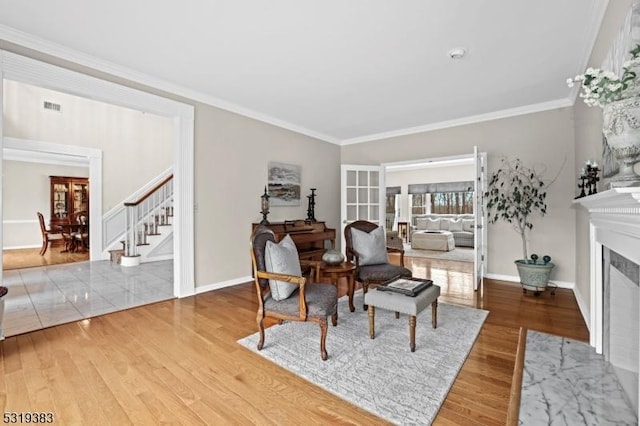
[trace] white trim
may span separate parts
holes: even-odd
[[[546,102],[508,109],[470,116],[414,127],[397,130],[342,140],[341,144],[342,146],[367,142],[431,131],[495,120],[545,111],[572,106],[572,102],[566,98]]]
[[[0,39],[82,65],[134,82],[139,83],[210,105],[272,125],[314,138],[339,145],[339,140],[335,138],[273,117],[238,105],[219,98],[202,93],[132,69],[101,59],[18,30],[8,26],[0,24]]]
[[[174,296],[183,297],[194,294],[195,286],[194,247],[194,123],[194,110],[193,106],[76,72],[9,52],[0,50],[0,70],[3,78],[19,81],[112,104],[174,118],[173,142],[175,191],[177,204],[174,209],[175,254],[174,261]],[[90,197],[90,211],[102,214],[102,208],[93,202],[98,202],[97,197]],[[100,250],[102,246],[101,241],[93,241],[94,234],[103,235],[99,232],[91,234],[91,247]],[[91,166],[90,179],[96,182],[99,178]],[[100,219],[94,223],[101,223]]]
[[[38,245],[30,245],[10,246],[5,246],[4,245],[3,250],[10,250],[29,249],[40,248],[43,246],[40,244],[36,244]]]
[[[4,220],[2,221],[3,225],[10,224],[28,224],[39,223],[39,221],[30,219],[29,220],[25,219],[26,220]]]
[[[253,282],[253,278],[250,276],[246,276],[238,278],[211,284],[196,287],[195,292],[196,294],[200,294],[211,291],[220,289],[248,283],[249,282]]]
[[[516,283],[520,286],[520,280],[519,276],[505,275],[502,274],[486,273],[484,278],[490,279]],[[568,282],[562,281],[552,280],[548,283],[557,285],[558,288],[574,290],[575,288],[575,282]]]
[[[585,301],[583,296],[578,287],[576,286],[573,290],[578,306],[585,324],[590,332],[591,334],[591,328],[589,318],[589,314],[588,305]]]
[[[194,100],[272,125],[311,137],[341,146],[442,129],[555,109],[574,105],[578,92],[578,87],[569,92],[567,97],[546,102],[439,122],[430,124],[346,139],[342,139],[312,130],[224,100],[167,81],[96,57],[41,38],[5,25],[0,24],[0,39],[91,68],[135,82]],[[590,32],[587,38],[588,42],[585,48],[585,67],[591,53],[608,3],[606,0],[595,5],[600,8],[594,17],[595,24],[589,27]]]

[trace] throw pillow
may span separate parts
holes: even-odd
[[[419,230],[426,230],[427,228],[427,223],[428,219],[426,218],[417,218],[416,221],[416,229]]]
[[[463,221],[461,220],[451,220],[449,224],[449,231],[454,232],[461,232],[463,229]]]
[[[267,241],[265,249],[265,267],[268,272],[280,273],[298,276],[302,275],[297,249],[294,242],[291,237],[287,234],[278,244],[271,241]],[[269,280],[269,284],[272,298],[277,301],[283,300],[289,297],[299,287],[295,284],[289,283],[285,281]]]
[[[383,227],[377,227],[377,228],[368,233],[351,227],[352,243],[353,249],[359,254],[359,265],[362,266],[379,264],[383,264],[388,262],[386,247],[386,240]]]
[[[462,230],[468,232],[474,232],[474,225],[475,221],[472,219],[463,219],[462,222]]]
[[[436,231],[440,230],[440,219],[433,219],[429,218],[428,217],[427,222],[426,230],[431,230]]]
[[[451,230],[450,229],[450,224],[451,220],[447,218],[441,218],[440,221],[440,230],[447,231]]]

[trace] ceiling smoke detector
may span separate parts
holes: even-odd
[[[460,48],[455,48],[451,49],[448,53],[450,58],[453,59],[461,59],[465,56],[467,52],[465,48],[459,47]]]

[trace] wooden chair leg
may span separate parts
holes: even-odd
[[[375,307],[373,306],[369,306],[368,309],[369,326],[369,330],[370,338],[373,339],[375,338]]]
[[[320,347],[322,360],[325,361],[328,359],[328,354],[326,350],[326,345],[327,327],[327,323],[326,319],[320,320],[321,338]]]
[[[437,298],[432,304],[432,328],[437,328],[437,311],[438,303]]]
[[[415,352],[415,338],[416,320],[416,316],[410,315],[409,318],[409,324],[410,342],[410,346],[411,352]]]
[[[332,324],[333,326],[337,326],[338,318],[338,314],[336,309],[336,313],[335,313],[331,316],[332,320]]]
[[[43,243],[39,254],[42,256],[45,254],[48,248],[48,240],[43,240]]]
[[[259,340],[257,345],[257,349],[260,350],[263,348],[264,340],[264,329],[263,318],[259,317],[257,320],[257,322],[259,330]]]
[[[352,274],[347,278],[348,282],[348,292],[349,306],[350,312],[354,312],[355,311],[355,307],[353,303],[354,294],[355,282]]]
[[[368,288],[369,284],[368,282],[364,282],[362,283],[363,289],[363,297],[368,292]],[[368,305],[364,304],[363,305],[363,310],[367,311],[368,307]]]

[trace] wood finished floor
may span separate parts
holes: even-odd
[[[54,412],[57,424],[132,424],[139,425],[165,423],[186,424],[258,424],[262,425],[317,424],[388,424],[375,416],[313,385],[238,345],[235,340],[255,332],[256,301],[252,282],[179,300],[171,300],[9,338],[0,344],[0,404],[5,412]],[[438,414],[434,425],[505,425],[519,326],[586,341],[588,333],[571,290],[558,290],[555,296],[545,293],[538,297],[523,294],[519,286],[487,279],[481,292],[473,292],[471,274],[473,264],[409,258],[407,262],[416,276],[433,278],[442,288],[441,302],[482,308],[491,311],[479,337]],[[340,283],[341,294],[346,292],[346,283]]]
[[[89,251],[80,251],[73,253],[63,253],[63,248],[59,247],[50,247],[43,256],[39,254],[40,248],[14,249],[3,250],[3,270],[9,270],[45,266],[69,263],[85,261],[89,260]]]

